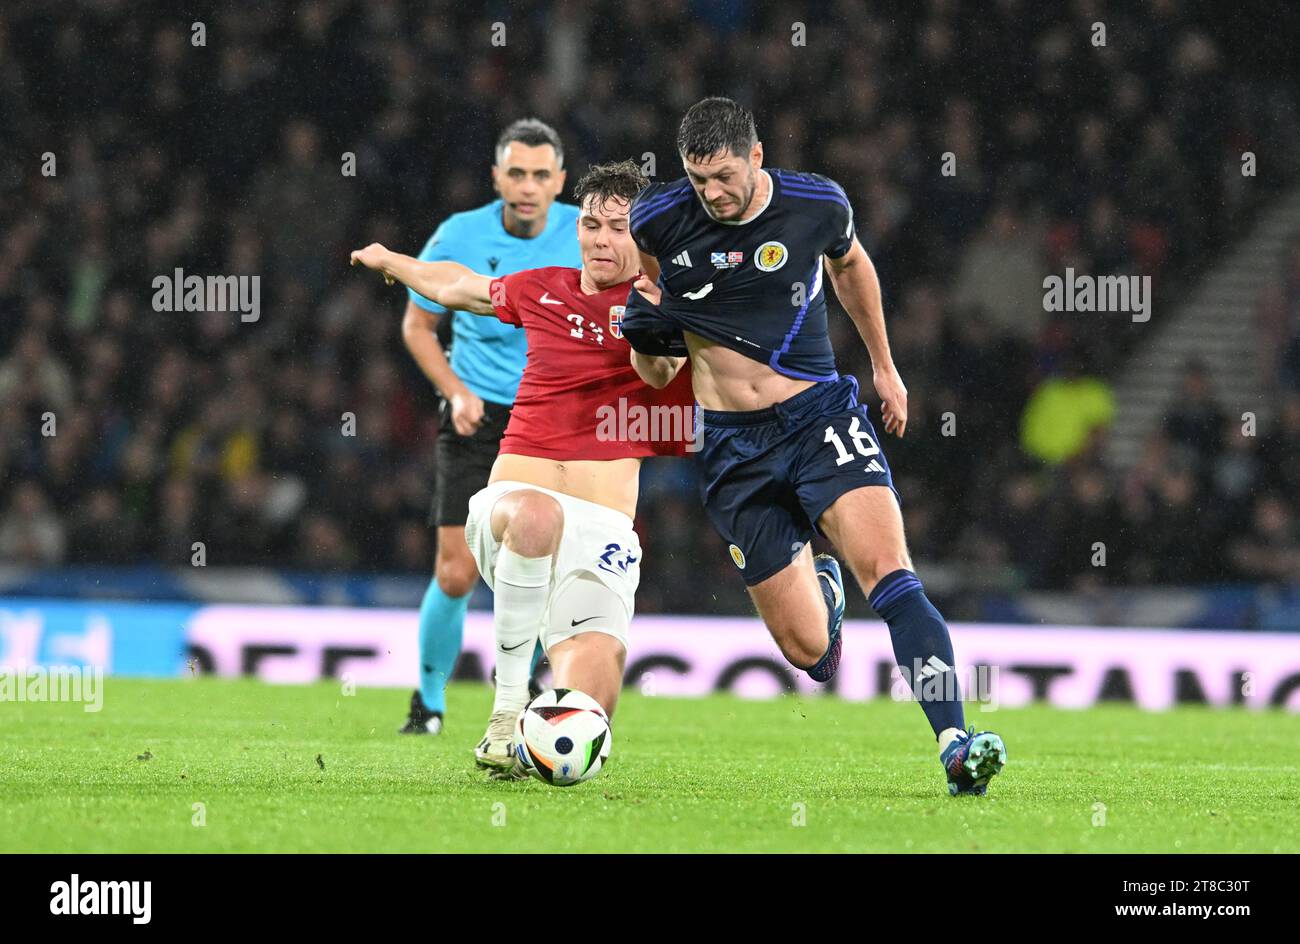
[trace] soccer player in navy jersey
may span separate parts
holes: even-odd
[[[899,670],[911,686],[935,734],[951,794],[981,794],[1005,761],[1005,746],[996,733],[966,731],[948,627],[916,576],[906,545],[898,494],[854,377],[838,375],[828,333],[824,280],[829,280],[869,349],[885,430],[901,437],[907,425],[907,392],[889,350],[877,272],[855,235],[852,208],[842,187],[822,175],[765,168],[752,114],[731,99],[714,97],[692,105],[681,122],[677,143],[687,176],[642,190],[631,209],[631,228],[646,273],[629,296],[623,331],[646,365],[690,356],[696,398],[702,408],[701,489],[706,512],[725,541],[763,621],[788,660],[822,683],[833,676],[840,660],[844,594],[839,564],[829,555],[812,556],[808,544],[816,531],[831,540],[868,594],[869,603],[888,625]]]

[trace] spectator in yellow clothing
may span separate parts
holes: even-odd
[[[243,421],[233,406],[222,401],[214,401],[205,409],[201,418],[180,432],[171,446],[170,455],[173,470],[179,473],[194,473],[217,475],[227,481],[237,479],[257,468],[259,454],[257,432]]]
[[[1110,387],[1098,378],[1084,375],[1077,361],[1072,359],[1064,375],[1049,378],[1039,385],[1031,395],[1021,418],[1021,445],[1025,452],[1048,463],[1057,464],[1070,459],[1085,450],[1094,434],[1110,425],[1114,416],[1114,399]]]

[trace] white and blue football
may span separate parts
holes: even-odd
[[[571,786],[592,778],[601,770],[610,755],[612,736],[609,720],[600,704],[589,696],[577,690],[556,689],[541,693],[521,712],[517,721],[514,743],[515,752],[523,767],[532,775],[553,786]]]

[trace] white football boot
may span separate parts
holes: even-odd
[[[513,744],[515,725],[519,712],[506,710],[492,712],[486,733],[475,749],[476,764],[480,767],[508,771],[514,767],[515,759]]]

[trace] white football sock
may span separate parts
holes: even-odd
[[[527,558],[502,545],[494,569],[494,625],[496,645],[496,688],[493,712],[505,710],[520,711],[528,702],[528,684],[533,654],[549,596],[553,557]]]
[[[946,750],[950,743],[959,737],[963,736],[967,733],[956,727],[946,729],[938,735],[939,749],[941,754]]]

